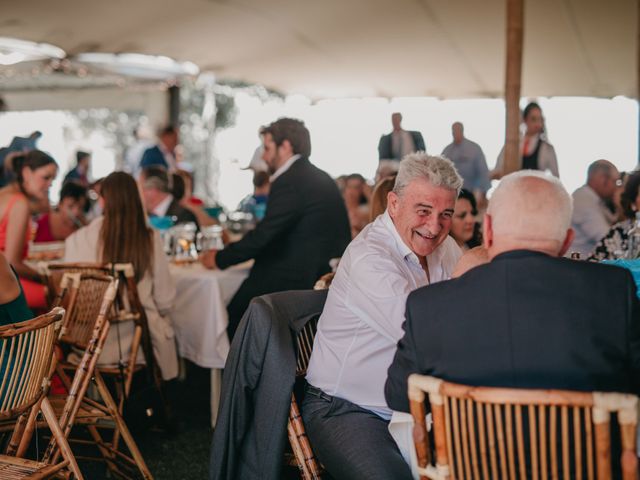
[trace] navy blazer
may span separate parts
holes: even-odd
[[[146,167],[156,165],[161,166],[168,170],[169,166],[160,148],[156,144],[156,146],[151,147],[144,151],[142,158],[140,162],[140,168],[143,169]]]
[[[405,332],[388,372],[385,393],[388,404],[393,410],[408,411],[407,376],[412,373],[431,375],[448,381],[477,386],[565,389],[583,391],[610,391],[640,393],[640,307],[633,278],[627,270],[614,266],[552,257],[538,252],[520,250],[499,254],[490,263],[474,268],[459,278],[424,287],[411,293],[407,302]]]

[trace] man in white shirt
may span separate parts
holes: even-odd
[[[615,216],[607,206],[605,202],[612,199],[616,189],[619,173],[615,165],[606,160],[597,160],[588,167],[587,178],[587,183],[572,193],[573,201],[572,227],[575,232],[575,238],[570,248],[570,252],[578,252],[583,255],[588,255],[595,247],[598,241],[606,235],[615,220]]]
[[[454,240],[448,236],[456,199],[463,181],[449,160],[417,153],[409,155],[401,162],[394,190],[389,193],[387,211],[364,229],[345,251],[328,294],[327,301],[320,320],[307,375],[308,384],[302,411],[306,429],[315,453],[334,479],[379,478],[410,479],[411,474],[387,428],[391,413],[384,397],[385,373],[395,354],[397,342],[401,337],[407,295],[420,287],[449,278],[461,253]]]

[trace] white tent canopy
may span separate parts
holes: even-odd
[[[160,54],[196,63],[201,69],[213,71],[219,77],[258,83],[285,93],[301,93],[314,98],[357,96],[433,96],[447,98],[494,97],[503,96],[505,53],[505,0],[326,0],[318,2],[294,0],[149,0],[94,2],[75,0],[1,1],[0,34],[60,46],[70,55],[91,51]],[[527,96],[574,95],[611,97],[618,95],[636,96],[637,83],[637,2],[629,0],[530,0],[525,2],[525,36],[522,95]]]

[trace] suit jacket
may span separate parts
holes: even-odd
[[[378,147],[379,157],[380,160],[385,160],[394,159],[399,161],[401,159],[394,156],[392,149],[392,133],[385,135],[381,136]],[[414,143],[415,151],[426,151],[425,143],[421,133],[417,131],[408,131],[412,138]]]
[[[169,166],[160,148],[156,145],[151,147],[144,151],[139,167],[142,169],[149,166],[156,165],[162,166],[166,169],[169,169]]]
[[[326,299],[327,291],[309,291],[282,292],[257,298],[252,302],[243,319],[234,338],[224,369],[221,400],[217,422],[214,432],[210,460],[210,480],[234,479],[281,479],[284,448],[287,436],[286,431],[291,395],[295,379],[296,365],[296,355],[293,338],[309,320],[319,317]]]
[[[234,311],[244,312],[252,297],[274,292],[287,290],[310,289],[320,276],[330,271],[329,259],[341,256],[351,239],[349,222],[344,202],[333,179],[327,174],[310,163],[307,158],[298,158],[290,168],[273,182],[268,199],[265,216],[253,231],[249,232],[239,241],[228,246],[217,254],[216,261],[218,267],[223,269],[253,258],[255,262],[249,275],[232,300]]]
[[[185,223],[192,222],[199,226],[197,219],[193,213],[180,205],[178,200],[174,198],[170,204],[166,212],[166,216],[175,216],[177,224],[181,223]]]
[[[388,404],[394,410],[408,411],[407,376],[412,373],[431,375],[449,381],[478,386],[565,389],[583,391],[610,391],[640,393],[640,308],[633,279],[628,270],[613,266],[551,257],[542,253],[520,250],[497,255],[490,263],[474,268],[459,278],[418,289],[410,295],[407,302],[405,332],[388,372],[385,393]]]

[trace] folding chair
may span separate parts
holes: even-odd
[[[636,455],[636,433],[638,417],[638,397],[629,394],[504,388],[474,387],[451,383],[432,377],[412,374],[407,381],[411,412],[415,422],[414,437],[421,479],[465,479],[480,478],[503,479],[591,479],[608,480],[612,477],[610,425],[612,414],[616,414],[620,429],[622,452],[619,459],[623,480],[638,480],[638,459]],[[435,464],[432,462],[425,422],[425,393],[428,394],[432,413],[435,444]]]
[[[83,478],[75,459],[60,427],[51,405],[46,397],[53,358],[53,348],[61,330],[64,312],[62,308],[55,308],[49,313],[27,321],[0,327],[0,402],[0,420],[5,424],[13,420],[13,433],[7,447],[6,455],[0,455],[0,478],[7,480],[12,479],[39,479],[50,478],[54,475],[74,475],[78,480]],[[35,427],[36,419],[41,411],[43,415],[45,424],[51,429],[53,436],[61,451],[62,461],[48,459],[37,461],[21,458],[26,450]]]
[[[112,305],[117,293],[118,281],[109,276],[84,274],[70,274],[66,273],[61,283],[63,295],[60,300],[64,305],[66,295],[69,296],[69,309],[60,343],[84,351],[79,364],[59,363],[56,370],[68,390],[68,394],[52,396],[51,403],[59,417],[60,428],[68,437],[73,426],[85,426],[92,440],[71,439],[72,443],[96,445],[102,457],[77,457],[88,460],[103,460],[113,474],[121,478],[133,478],[137,476],[144,478],[152,478],[141,454],[119,411],[118,407],[107,387],[96,365],[101,350],[105,342],[110,324],[108,320]],[[57,460],[60,452],[55,443],[51,442],[45,454],[45,459]],[[92,400],[86,394],[90,381],[95,383],[99,400]],[[105,429],[113,430],[112,441],[106,440],[99,432]],[[118,447],[121,436],[129,453],[123,451]],[[69,378],[67,371],[74,371],[73,381]]]

